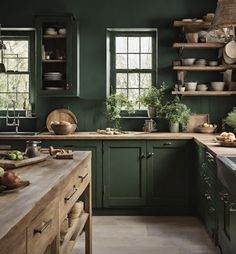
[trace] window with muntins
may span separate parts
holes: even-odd
[[[136,109],[144,109],[144,106],[138,102],[139,97],[143,94],[146,89],[156,84],[157,68],[156,64],[157,46],[157,30],[152,31],[111,31],[110,34],[110,89],[111,93],[121,93],[126,95],[128,99],[134,103]]]
[[[14,101],[15,103],[16,109],[23,109],[24,105],[28,105],[30,102],[30,98],[31,74],[32,76],[31,70],[30,57],[31,59],[30,48],[30,36],[17,36],[7,35],[3,37],[3,41],[6,47],[6,48],[3,52],[3,62],[6,68],[6,73],[0,74],[0,109],[4,110],[12,107]]]

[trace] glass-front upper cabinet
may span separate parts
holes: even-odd
[[[38,91],[40,95],[49,96],[79,96],[79,55],[78,28],[76,20],[73,15],[69,14],[64,15],[51,16],[47,15],[41,15],[36,17],[37,43],[37,81]]]

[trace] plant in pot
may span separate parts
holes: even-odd
[[[175,98],[172,102],[168,102],[167,104],[162,107],[161,111],[163,118],[169,121],[169,126],[170,132],[179,132],[179,125],[181,124],[183,129],[184,128],[185,128],[187,124],[189,118],[191,114],[191,112],[189,108],[183,103],[180,101],[179,97],[175,97]]]
[[[232,111],[228,113],[227,117],[224,119],[223,123],[226,124],[233,129],[233,132],[236,133],[236,108],[232,108],[234,109]]]
[[[141,104],[147,107],[148,107],[148,117],[153,118],[151,117],[156,117],[156,115],[160,110],[162,105],[161,102],[164,95],[164,93],[167,88],[166,84],[164,83],[163,82],[159,88],[152,86],[148,89],[145,90],[144,94],[140,96],[139,101]]]
[[[129,100],[128,99],[126,95],[122,94],[111,94],[106,100],[106,106],[105,111],[107,120],[112,124],[114,128],[120,130],[121,128],[120,124],[120,120],[121,116],[120,115],[122,110],[126,110],[129,114],[131,114],[135,112],[133,105],[133,103]]]

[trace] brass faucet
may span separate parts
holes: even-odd
[[[13,120],[11,124],[9,121],[10,117],[9,114],[8,107],[7,105],[6,121],[6,126],[9,127],[15,127],[15,133],[18,133],[19,125],[20,125],[19,118],[19,113],[17,114],[17,118],[16,116],[16,112],[15,108],[16,104],[16,101],[12,100],[13,108]]]

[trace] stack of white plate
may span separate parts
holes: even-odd
[[[63,74],[64,73],[56,72],[48,72],[43,74],[44,78],[44,80],[51,81],[55,81],[62,80]]]

